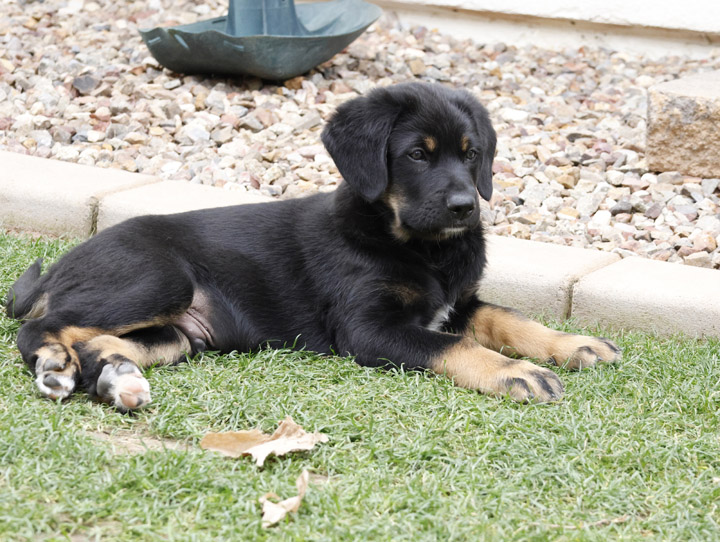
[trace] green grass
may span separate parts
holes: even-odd
[[[148,370],[155,403],[133,416],[121,415],[79,393],[67,402],[56,403],[40,398],[14,344],[18,324],[4,318],[0,320],[0,534],[2,540],[529,540],[718,540],[720,516],[720,342],[658,338],[638,333],[609,334],[625,351],[621,365],[577,372],[558,370],[567,388],[563,402],[551,405],[519,405],[453,387],[447,380],[426,374],[376,371],[359,367],[350,359],[318,357],[312,354],[272,350],[255,355],[205,355],[191,363]],[[206,432],[258,428],[270,431],[288,414],[308,430],[325,432],[331,440],[312,451],[271,459],[259,470],[249,458],[234,460],[201,450],[197,443]],[[4,292],[18,274],[39,255],[52,259],[72,245],[67,242],[0,235],[0,288]],[[284,498],[295,494],[294,481],[304,467],[328,478],[325,483],[311,485],[299,512],[269,531],[261,529],[259,497],[272,490]],[[187,449],[128,454],[92,434],[109,431],[120,444],[131,435],[182,441]]]

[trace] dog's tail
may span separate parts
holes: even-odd
[[[34,306],[40,296],[41,292],[38,281],[41,275],[43,258],[38,258],[16,281],[12,286],[8,292],[5,305],[7,317],[18,319],[22,319],[32,312]]]

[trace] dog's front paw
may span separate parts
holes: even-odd
[[[552,402],[560,400],[564,391],[564,387],[558,376],[552,371],[523,360],[514,360],[508,358],[506,363],[507,367],[498,371],[497,382],[492,391],[493,395],[508,396],[517,402]]]
[[[125,412],[139,408],[151,402],[149,383],[142,375],[138,367],[130,361],[126,361],[114,365],[109,363],[104,366],[98,379],[96,388],[98,397],[103,401],[113,404],[120,412]]]
[[[445,352],[432,361],[431,368],[436,373],[445,375],[453,379],[456,385],[477,390],[494,396],[508,396],[517,402],[549,402],[558,401],[563,395],[564,387],[558,376],[552,371],[524,360],[512,359],[478,345],[474,341],[466,340]]]
[[[604,338],[567,334],[563,334],[554,344],[553,352],[548,357],[548,361],[556,365],[571,369],[579,369],[592,367],[600,363],[614,363],[620,360],[622,356],[621,350],[611,341]]]

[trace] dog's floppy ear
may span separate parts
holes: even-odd
[[[390,134],[401,109],[401,103],[392,91],[380,88],[371,92],[368,96],[354,99],[341,105],[327,124],[322,134],[322,141],[335,163],[345,182],[367,201],[373,202],[380,198],[388,184],[387,149]]]
[[[497,140],[495,131],[491,123],[486,109],[476,98],[466,91],[461,91],[459,95],[460,106],[472,117],[476,130],[482,141],[482,152],[481,154],[482,162],[475,175],[475,180],[478,191],[483,199],[490,201],[493,189],[492,179],[493,177],[492,166],[495,154]]]
[[[496,144],[496,138],[494,130],[491,127],[492,133],[491,141],[488,142],[488,146],[483,150],[482,157],[482,162],[479,173],[476,179],[476,185],[480,194],[486,201],[490,201],[493,190],[493,174],[492,167],[495,154]]]

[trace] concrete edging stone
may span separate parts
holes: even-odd
[[[162,181],[157,183],[138,186],[127,190],[119,191],[109,194],[101,199],[97,219],[97,231],[101,231],[131,217],[152,214],[169,214],[207,208],[272,201],[272,198],[245,192],[223,190],[215,187],[193,184],[181,181]]]
[[[620,260],[620,255],[605,252],[518,239],[513,237],[487,236],[488,264],[479,289],[482,299],[488,302],[511,307],[530,315],[542,315],[556,319],[564,319],[569,316],[572,301],[574,284],[583,276]]]
[[[479,290],[484,300],[518,309],[530,315],[544,314],[557,320],[574,316],[583,324],[600,324],[610,327],[655,332],[662,334],[683,333],[692,336],[720,336],[720,272],[639,258],[620,259],[618,255],[591,250],[488,235],[489,264]],[[49,234],[86,237],[130,217],[149,213],[166,214],[204,208],[268,201],[266,197],[182,182],[162,181],[156,177],[51,160],[0,151],[0,227],[38,231]]]
[[[115,169],[104,169],[54,160],[44,159],[0,150],[0,227],[32,230],[55,235],[68,235],[84,238],[89,237],[94,231],[99,201],[107,195],[127,189],[158,182],[157,178],[151,176],[131,173]]]
[[[651,260],[639,257],[629,257],[582,277],[575,286],[571,313],[580,323],[601,325],[616,329],[637,329],[664,335],[679,333],[694,337],[711,336],[720,337],[720,271]]]

